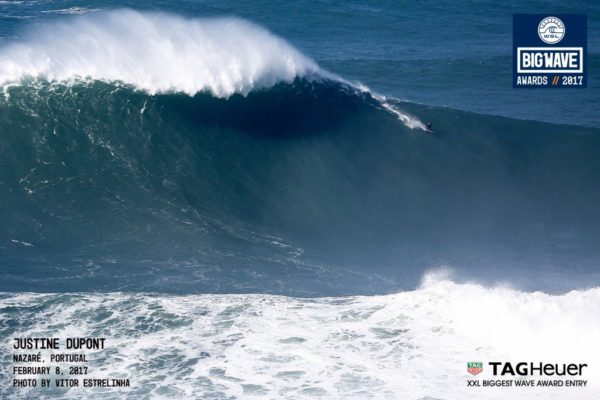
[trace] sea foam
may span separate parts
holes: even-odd
[[[182,92],[192,95],[201,91],[207,91],[218,97],[227,97],[235,93],[245,94],[257,88],[268,87],[280,82],[291,82],[294,78],[321,73],[317,64],[302,54],[282,39],[253,23],[236,18],[190,19],[163,13],[141,12],[124,9],[87,14],[69,18],[34,29],[23,39],[0,49],[0,83],[14,82],[27,77],[42,78],[51,81],[67,81],[79,79],[92,79],[127,83],[152,94],[164,92]]]
[[[0,297],[0,333],[4,337],[50,336],[55,337],[106,337],[107,350],[89,353],[91,377],[129,377],[133,389],[105,391],[106,398],[124,397],[131,398],[165,397],[230,399],[251,397],[309,399],[445,399],[468,398],[503,399],[568,399],[599,398],[600,388],[598,381],[600,350],[596,343],[600,333],[600,288],[575,291],[560,295],[524,292],[505,287],[487,287],[477,284],[459,283],[434,274],[426,276],[420,289],[383,296],[347,297],[304,299],[267,295],[194,295],[180,296],[114,293],[98,294],[5,294]],[[484,368],[478,379],[506,379],[515,377],[494,377],[488,365],[489,361],[548,363],[588,363],[580,379],[587,380],[587,387],[468,387],[467,362],[483,362]],[[44,397],[44,392],[6,387],[0,391],[7,398],[29,394]],[[93,392],[89,389],[73,389],[68,392],[68,398],[88,398]],[[0,365],[7,371],[12,365],[7,357]],[[9,341],[5,341],[1,350],[10,353]]]
[[[41,79],[52,82],[76,82],[95,80],[131,85],[150,94],[169,93],[185,93],[192,96],[200,92],[208,92],[217,97],[227,98],[234,94],[246,95],[253,90],[271,87],[278,83],[290,83],[297,78],[333,80],[360,91],[367,91],[410,129],[426,129],[424,124],[414,117],[404,113],[381,96],[371,92],[367,87],[359,83],[351,83],[336,75],[319,67],[315,62],[282,39],[254,23],[238,18],[185,18],[172,14],[153,12],[140,12],[128,9],[108,11],[86,10],[85,15],[67,18],[30,30],[24,39],[0,48],[0,85],[8,87],[28,79]]]

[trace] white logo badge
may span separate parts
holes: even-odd
[[[538,34],[541,40],[546,43],[551,44],[555,44],[559,42],[563,39],[565,32],[565,27],[563,23],[559,18],[553,17],[546,17],[539,23],[538,28]]]

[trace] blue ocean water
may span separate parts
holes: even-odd
[[[593,398],[600,393],[597,381],[578,391],[559,392],[546,388],[512,393],[466,389],[464,362],[497,358],[540,359],[573,360],[600,361],[600,350],[591,344],[599,334],[600,177],[600,90],[597,82],[600,6],[594,2],[376,2],[199,2],[0,1],[0,336],[104,336],[113,350],[93,354],[90,366],[96,376],[129,377],[132,389],[21,389],[1,384],[0,395],[9,398],[372,398],[443,399],[476,395],[488,398]],[[512,13],[587,13],[589,29],[589,88],[581,90],[520,90],[512,88]],[[11,377],[11,360],[1,358],[1,376]],[[0,347],[2,354],[10,354],[8,339]]]
[[[457,1],[452,3],[432,1],[399,3],[395,1],[379,1],[375,3],[317,1],[313,2],[201,1],[172,1],[137,2],[133,1],[4,1],[0,6],[0,40],[5,41],[20,36],[28,24],[38,22],[42,23],[91,10],[127,7],[143,10],[167,11],[190,17],[207,16],[236,16],[248,19],[262,25],[288,41],[322,66],[347,78],[362,82],[378,92],[401,99],[427,104],[461,109],[481,113],[560,123],[599,127],[600,123],[597,110],[600,103],[598,84],[593,73],[600,65],[598,50],[600,46],[600,7],[595,1],[513,1],[499,2]],[[589,90],[547,91],[509,90],[512,78],[512,13],[582,13],[587,14],[590,81]]]

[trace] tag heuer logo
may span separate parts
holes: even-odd
[[[467,365],[467,370],[470,374],[475,375],[476,375],[482,372],[483,370],[483,363],[481,362],[468,362]]]

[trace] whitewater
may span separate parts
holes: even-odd
[[[189,19],[162,13],[141,13],[131,10],[116,10],[87,15],[33,31],[27,39],[3,48],[0,54],[0,83],[16,82],[25,77],[44,78],[50,81],[72,81],[78,79],[92,79],[122,82],[153,94],[164,92],[181,92],[192,95],[206,90],[217,97],[228,97],[235,93],[246,94],[253,90],[271,86],[280,81],[291,82],[295,77],[320,73],[318,66],[285,42],[257,25],[237,18]]]
[[[93,377],[131,378],[132,388],[102,392],[84,388],[18,391],[6,386],[0,389],[3,398],[16,398],[26,393],[41,398],[212,398],[435,399],[477,398],[496,399],[591,399],[600,395],[600,388],[594,378],[599,373],[600,351],[597,346],[590,346],[600,334],[599,309],[600,289],[574,291],[561,295],[521,292],[505,287],[486,287],[474,283],[456,284],[440,271],[427,274],[420,289],[384,296],[350,297],[304,299],[257,294],[168,296],[153,294],[106,293],[102,294],[2,294],[2,337],[17,335],[25,337],[105,337],[108,350],[89,353],[90,368],[96,371]],[[480,388],[467,387],[466,362],[484,361],[484,378],[493,379],[487,361],[565,363],[584,362],[590,366],[580,378],[589,381],[586,387],[542,388],[538,387]],[[6,374],[12,363],[4,357],[1,365]],[[4,352],[10,352],[9,343],[3,343]],[[41,354],[48,356],[52,352],[44,349]]]
[[[63,22],[32,30],[24,41],[6,46],[0,50],[0,84],[5,88],[28,79],[42,79],[49,82],[76,83],[93,80],[122,83],[133,86],[150,94],[181,92],[192,96],[200,92],[208,92],[219,98],[227,98],[234,94],[246,95],[252,91],[271,87],[278,83],[290,83],[295,79],[304,77],[320,80],[328,79],[340,82],[360,91],[370,92],[366,86],[359,83],[351,83],[323,69],[283,40],[251,22],[237,18],[188,19],[165,13],[141,13],[127,8],[88,14]],[[382,104],[408,126],[425,130],[425,125],[417,119],[405,114],[386,101],[384,96],[373,94]]]

